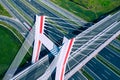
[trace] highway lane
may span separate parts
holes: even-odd
[[[26,80],[35,80],[44,73],[47,68],[51,62],[52,59],[53,61],[53,55],[49,54],[47,55],[44,57],[40,59],[42,60],[40,60],[31,66],[30,66],[26,69],[24,70],[26,71],[22,71],[21,74],[19,74],[16,76],[15,77],[19,76],[18,75],[23,77],[21,78],[22,77],[16,79],[23,80],[25,79]],[[31,73],[26,72],[28,71]],[[22,74],[27,73],[24,75]],[[33,65],[38,65],[36,66]],[[41,64],[42,62],[42,66]],[[31,69],[32,67],[32,71]],[[17,78],[15,78],[13,78],[15,79]],[[30,67],[31,67],[31,68],[30,69]],[[34,70],[33,71],[33,69],[34,69]]]
[[[116,25],[116,21],[119,21],[119,16],[118,16],[119,13],[118,13],[116,18],[118,19],[115,21],[115,24],[111,24],[114,23],[114,22],[110,23],[109,22],[111,22],[110,20],[108,23],[106,23],[107,21],[104,23],[106,25],[105,27],[107,26],[108,27],[101,32],[99,34],[94,36],[94,38],[90,39],[90,40],[88,39],[89,41],[87,43],[84,43],[84,45],[82,45],[82,47],[79,48],[77,48],[78,50],[76,50],[75,52],[73,52],[74,53],[74,55],[72,55],[74,57],[74,56],[77,56],[78,54],[84,54],[84,55],[87,55],[83,57],[83,59],[82,60],[80,59],[77,65],[77,63],[75,63],[76,64],[76,66],[72,67],[67,73],[65,77],[65,79],[67,79],[85,64],[92,58],[96,55],[97,55],[98,52],[106,46],[107,46],[112,40],[115,39],[119,34],[120,33],[120,22],[117,23]],[[80,38],[78,36],[79,40],[81,40],[81,38],[83,38],[83,37],[80,37]],[[104,26],[100,26],[103,29],[102,27],[104,27]],[[106,24],[109,24],[109,25],[106,25]],[[115,16],[113,16],[114,18]],[[92,30],[94,32],[94,30]],[[92,32],[90,31],[91,32],[90,35]],[[115,35],[113,36],[113,34]],[[93,28],[96,29],[96,28]],[[96,31],[96,32],[98,32]],[[85,36],[83,35],[83,36]],[[113,19],[113,18],[112,18]],[[99,29],[98,29],[99,30]],[[87,30],[86,30],[87,31]],[[82,33],[81,33],[82,34]],[[89,34],[88,35],[89,35]],[[83,44],[83,43],[82,44]],[[81,44],[80,44],[81,45]],[[89,46],[88,46],[89,45]],[[87,56],[87,57],[86,56]],[[86,58],[85,58],[86,57]]]
[[[83,36],[84,37],[77,38],[80,40],[75,41],[75,44],[78,44],[77,47],[80,47],[84,44],[89,40],[93,38],[94,36],[102,31],[112,24],[114,21],[118,21],[118,19],[117,18],[113,16],[112,19],[106,20],[108,21],[102,22],[104,23],[100,25],[93,30],[92,30],[88,33]],[[77,49],[77,48],[73,50],[72,51],[78,50]],[[85,41],[80,41],[83,40]],[[74,44],[73,46],[75,46]],[[101,26],[102,26],[102,27],[101,28]],[[79,45],[79,43],[80,43],[80,44]]]
[[[16,71],[21,63],[23,59],[27,53],[28,52],[30,51],[28,51],[32,45],[34,40],[34,35],[33,37],[34,31],[34,27],[33,27],[25,39],[25,40],[22,45],[14,59],[6,72],[4,76],[3,80],[8,80],[12,78],[15,74],[15,72],[18,73]]]
[[[39,1],[48,6],[49,6],[49,7],[63,15],[69,19],[74,21],[78,24],[83,25],[87,22],[84,20],[79,18],[73,14],[64,9],[60,7],[48,0],[41,0]],[[36,0],[36,1],[40,2],[37,0]]]
[[[120,41],[116,39],[112,41],[111,44],[111,46],[112,44],[115,48],[120,49]]]
[[[53,12],[42,6],[43,5],[33,0],[32,1],[27,0],[29,4],[29,3],[34,6],[37,9],[41,12],[40,15],[45,15],[50,17],[57,18],[57,20],[56,19],[54,19],[55,20],[59,22],[60,21],[60,22],[64,22],[61,24],[60,23],[56,23],[58,26],[61,26],[61,28],[68,32],[68,34],[66,35],[67,37],[70,38],[76,35],[76,34],[74,34],[75,30],[73,30],[71,31],[71,29],[69,29],[69,27],[74,27],[74,26],[70,25],[70,22],[66,21],[65,20],[59,19],[61,17],[55,14]],[[52,26],[56,26],[53,23]],[[64,28],[64,26],[67,26],[67,28]],[[79,27],[78,28],[77,30],[80,30]],[[63,24],[63,23],[65,23]],[[53,19],[52,19],[53,20]],[[79,25],[78,25],[79,26]],[[76,28],[77,28],[77,27]],[[79,33],[80,33],[80,32]]]
[[[32,0],[31,1],[27,0],[26,1],[32,5],[37,9],[40,11],[40,15],[44,15],[54,17],[58,17],[56,15],[51,12],[47,9],[43,7],[43,6],[38,4],[36,1]]]
[[[10,5],[7,0],[1,0],[7,8],[8,9],[13,13],[16,17],[17,18],[19,19],[21,23],[25,22],[24,18],[22,16]]]
[[[48,33],[48,31],[46,32],[52,36],[49,37],[52,37],[54,42],[56,41],[60,41],[60,39],[58,40],[54,40],[59,38],[57,36],[57,38],[51,35],[54,33],[49,33],[51,32],[49,31]],[[18,15],[15,11],[16,10],[13,10],[14,9],[10,7],[14,13],[17,15]],[[22,8],[26,8],[26,6],[21,8],[25,11],[25,9]],[[19,19],[23,19],[19,16],[17,16],[18,18]],[[20,6],[20,3],[19,3],[21,1],[17,2],[16,2],[18,5],[18,2]],[[30,13],[33,14],[33,12],[29,12],[30,15]],[[6,3],[8,1],[4,2],[6,1],[3,2]],[[6,5],[8,6],[10,5],[7,5],[8,3]],[[21,22],[24,23],[24,21]],[[53,32],[53,30],[51,31],[52,32]],[[39,7],[41,7],[40,5]],[[12,0],[12,2],[13,2],[13,1]],[[21,5],[21,6],[22,6],[23,5]],[[28,10],[28,11],[29,11],[30,10]],[[45,11],[45,10],[44,9],[44,11]],[[49,12],[48,11],[48,13],[49,13]],[[47,14],[47,13],[46,12],[46,14]],[[51,12],[51,14],[52,14],[52,13]],[[35,15],[35,14],[34,13],[34,15]],[[56,30],[54,30],[54,31],[55,31]],[[55,34],[56,34],[56,33],[55,32]],[[62,34],[62,33],[61,32],[61,34]],[[26,11],[27,11],[27,10],[26,10]],[[54,39],[54,38],[55,38],[55,39]]]
[[[98,59],[93,58],[93,59],[89,61],[89,62],[85,65],[89,68],[98,76],[103,80],[109,80],[107,79],[114,80],[119,80],[120,78],[120,77],[107,68],[107,67],[97,60]]]
[[[74,34],[74,32],[79,30],[77,27],[76,30],[72,29],[74,30],[70,29],[69,28],[69,27],[73,27],[69,24],[65,24],[67,23],[63,20],[56,20],[59,21],[64,22],[64,24],[56,23],[54,24],[56,25],[50,24],[50,26],[54,26],[57,25],[64,29],[67,33],[68,31],[68,34],[64,36],[68,36],[66,37],[70,38],[74,36],[76,36],[76,34]],[[17,5],[27,14],[33,18],[35,17],[33,16],[37,15],[30,10],[26,10],[28,9],[26,5],[25,5],[20,1],[14,0],[16,1],[10,1],[16,3],[16,5]],[[55,15],[53,15],[55,14],[51,12],[45,8],[34,1],[30,1],[32,2],[33,5],[34,3],[33,7],[34,5],[39,7],[37,8],[41,11],[45,12],[45,14],[47,14],[48,16],[48,14],[52,15],[53,18],[53,16],[58,18],[60,18]],[[54,40],[54,35],[53,37],[50,32],[51,31],[48,32],[46,32],[50,34],[49,36],[53,38],[54,41],[56,41],[55,39],[58,39],[55,37],[55,38]],[[68,26],[66,28],[62,27],[64,26]],[[57,42],[58,41],[60,40],[57,40]],[[52,30],[51,32],[53,32]],[[80,33],[80,32],[79,31],[79,33]]]
[[[106,39],[110,38],[112,35],[108,35],[108,32],[109,34],[113,34],[120,30],[119,29],[120,27],[118,26],[118,23],[117,23],[117,26],[115,24],[114,27],[112,27],[108,25],[109,27],[106,28],[106,29],[104,29],[103,31],[99,33],[99,36],[97,35],[97,36],[94,36],[94,38],[90,40],[89,40],[89,43],[84,44],[84,46],[86,46],[86,44],[88,44],[91,45],[92,48],[94,50],[93,48],[97,49],[98,48],[98,45],[102,45],[97,43],[101,43],[99,42],[99,39],[100,39],[100,41],[106,41]],[[75,65],[81,62],[81,61],[85,59],[81,59],[79,57],[80,61],[77,60],[75,60],[76,58],[73,59],[74,61],[71,62],[73,64],[74,63]],[[83,52],[85,51],[85,54],[88,53],[89,56],[90,53],[88,53],[89,50],[88,50],[87,51],[85,50],[86,49],[85,47],[83,48],[83,47],[81,47],[84,51]],[[74,68],[75,66],[73,66],[71,65],[70,67],[71,67],[71,69]],[[76,56],[81,55],[76,53],[77,55],[76,56],[72,56],[72,57],[76,57]],[[91,30],[89,32],[91,32],[91,30],[93,31],[95,31],[90,28]],[[102,27],[102,26],[97,26],[97,27]],[[95,40],[93,45],[93,40]],[[85,58],[86,56],[84,56],[82,58]],[[80,37],[83,37],[85,34]],[[68,70],[68,71],[71,71],[71,70]],[[96,28],[94,28],[95,30]],[[98,39],[98,41],[96,41]],[[69,60],[71,60],[70,58]],[[68,74],[67,72],[66,74]],[[88,34],[88,33],[85,33]],[[89,48],[86,48],[89,49]],[[94,39],[94,38],[96,38]],[[95,47],[95,46],[97,46]],[[83,55],[85,55],[83,54]],[[39,67],[37,66],[37,67]],[[117,15],[118,16],[118,15]],[[110,21],[109,22],[110,22]],[[88,30],[87,30],[88,31]],[[81,33],[82,34],[82,33]],[[99,38],[99,39],[98,38]],[[92,43],[92,44],[91,43]],[[96,45],[97,44],[97,45]],[[89,46],[90,47],[90,46]],[[47,59],[48,60],[48,59]],[[43,63],[42,63],[43,64]],[[72,67],[71,67],[72,66]],[[27,73],[28,74],[28,73]],[[28,77],[28,76],[27,77]]]
[[[24,33],[26,34],[28,31],[25,27],[25,26],[20,23],[12,18],[10,18],[3,16],[5,17],[1,16],[0,17],[0,21],[2,21],[8,24],[9,24],[21,33],[21,34]]]
[[[114,49],[112,53],[110,50],[111,49],[105,48],[104,48],[99,54],[103,57],[108,61],[114,65],[118,68],[120,69],[120,57],[115,55],[113,52],[114,52]],[[118,55],[120,54],[119,52]]]
[[[68,20],[63,19],[47,17],[46,21],[47,23],[46,24],[56,27],[57,29],[63,33],[64,33],[64,34],[67,38],[71,38],[76,36],[78,34],[85,30],[85,28],[81,29],[83,28],[80,28],[81,26],[75,24],[71,22],[72,23],[68,22],[66,21]]]
[[[116,56],[120,57],[120,53],[119,55],[120,52],[116,50],[113,51],[112,49],[114,48],[111,46],[107,46],[106,48],[110,50],[108,51],[110,51],[116,55]]]
[[[95,75],[97,74],[95,73],[89,68],[85,65],[84,65],[82,69],[83,69],[91,76],[93,76],[91,77],[95,80],[102,80],[99,76]]]
[[[16,12],[16,14],[17,14],[17,13]]]
[[[35,18],[36,13],[35,13],[28,7],[19,0],[10,0],[13,4],[14,5],[18,8],[20,8],[18,9],[24,13],[24,15],[25,15],[33,22]]]
[[[71,78],[67,80],[89,80],[79,71],[77,72],[72,76],[71,77]]]

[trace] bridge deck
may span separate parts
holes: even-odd
[[[68,62],[66,70],[66,74],[65,79],[69,79],[70,77],[71,76],[76,72],[87,62],[93,57],[97,54],[98,51],[99,51],[107,45],[111,41],[120,34],[120,21],[119,23],[120,19],[120,12],[117,13],[111,16],[109,16],[101,21],[97,23],[77,36],[76,35],[76,40],[73,48],[71,52],[71,55]],[[43,61],[39,61],[35,64],[27,68],[26,70],[22,71],[24,73],[20,75],[19,74],[13,78],[22,79],[27,79],[31,80],[36,79],[43,74],[49,65],[50,63],[48,58],[43,58]],[[99,50],[97,50],[98,48]]]

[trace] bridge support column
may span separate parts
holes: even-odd
[[[38,16],[36,15],[35,29],[35,37],[34,46],[32,58],[32,63],[34,63],[38,61],[39,59],[40,52],[42,43],[41,42],[39,39],[39,34],[43,34],[44,30],[44,28],[45,16]]]
[[[55,80],[64,80],[64,78],[65,70],[68,59],[69,56],[74,42],[74,38],[70,40],[69,40],[65,43],[64,44],[64,45],[61,50],[59,54],[59,56],[56,67],[56,73]]]

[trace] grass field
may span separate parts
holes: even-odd
[[[1,4],[0,5],[0,15],[8,16],[11,17],[11,16]]]
[[[21,45],[21,43],[18,39],[11,31],[4,27],[0,25],[0,80],[2,80],[3,77],[6,71],[9,67],[15,56],[19,49]],[[24,63],[25,65],[25,62],[29,59],[30,59],[31,56],[27,54],[23,60],[21,64],[21,68]]]
[[[109,12],[119,6],[120,6],[120,0],[51,0],[51,1],[65,9],[71,12],[79,17],[80,17],[88,21],[92,21],[96,19],[106,13]]]
[[[21,44],[19,40],[8,30],[2,26],[0,26],[0,79],[3,75],[4,72],[5,74],[5,72],[11,63],[16,54],[19,49]]]
[[[5,27],[11,31],[15,33],[14,34],[18,37],[21,42],[25,41],[24,40],[24,39],[20,32],[19,32],[14,28],[10,25],[5,23],[6,22],[0,21],[0,25],[4,26]]]

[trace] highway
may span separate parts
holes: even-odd
[[[36,13],[35,13],[28,7],[19,0],[9,0],[13,3],[12,4],[16,6],[16,8],[17,8],[22,12],[23,12],[25,16],[29,18],[33,23],[35,18]]]
[[[54,40],[51,40],[55,42],[53,43],[56,43],[58,46],[60,42],[57,42],[63,40],[57,37],[54,37],[56,33],[52,34],[54,33],[52,32],[54,31],[59,33],[63,36],[68,36],[66,37],[70,38],[78,34],[79,32],[80,34],[79,30],[78,32],[79,28],[76,28],[77,30],[74,30],[67,28],[71,26],[72,27],[70,24],[65,25],[66,22],[64,20],[60,20],[65,23],[63,24],[68,27],[64,28],[63,29],[69,34],[63,34],[62,31],[61,33],[59,29],[58,31],[58,28],[54,30],[49,31],[51,30],[48,30],[45,31],[48,36],[49,37]],[[24,11],[25,15],[26,13],[28,17],[28,15],[31,16],[33,18],[35,15],[35,13],[33,12],[25,5],[20,1],[14,0],[10,1],[13,3],[13,2],[17,4],[16,6],[20,6],[18,7],[22,9],[22,11]],[[2,0],[2,1],[6,6],[7,7],[13,12],[16,17],[20,20],[22,24],[26,21],[23,17],[22,19],[22,15],[20,14],[18,14],[20,13],[16,11],[15,8],[11,7],[11,6],[8,2],[7,0]],[[31,5],[32,3],[33,5],[34,6],[40,11],[44,12],[45,16],[47,14],[49,16],[53,17],[57,17],[58,19],[58,17],[45,8],[41,6],[37,3],[33,1],[31,1]],[[49,24],[50,28],[48,26],[47,29],[49,28],[50,29],[51,27],[55,28],[53,27],[54,25]],[[78,31],[77,34],[73,32]],[[20,7],[23,6],[25,7]],[[62,24],[61,26],[63,26]],[[54,36],[51,36],[53,35]],[[56,40],[57,39],[59,40]]]
[[[26,38],[18,52],[11,64],[4,76],[3,80],[7,80],[13,77],[20,64],[25,56],[28,52],[29,48],[31,47],[34,40],[34,34],[33,36],[34,32],[34,27],[33,27]]]
[[[71,23],[73,24],[69,23],[69,21],[62,19],[59,20],[59,16],[56,14],[53,13],[55,12],[52,12],[49,10],[45,8],[35,1],[29,1],[27,0],[28,2],[29,3],[33,6],[40,11],[40,15],[44,15],[43,14],[50,17],[54,17],[50,19],[54,20],[54,24],[46,24],[49,25],[51,27],[55,26],[54,27],[57,25],[57,29],[61,29],[64,30],[65,33],[68,33],[63,35],[65,36],[69,38],[76,36],[77,34],[83,31],[84,30],[80,31],[79,32],[80,28],[78,28],[82,26],[78,25]],[[29,16],[33,19],[34,19],[36,14],[24,4],[20,1],[18,0],[11,0],[11,2],[16,4],[16,6],[17,6],[27,15],[25,16]],[[50,32],[50,29],[48,33],[48,29],[46,32],[48,34],[49,34],[50,37],[53,38],[54,43],[56,41],[62,41],[60,39],[58,40],[54,40],[56,39],[58,38],[52,36],[51,34],[53,34],[52,31],[53,33],[52,29]],[[57,18],[58,19],[53,19],[53,18]],[[62,35],[64,34],[62,33],[60,34]],[[61,23],[58,22],[61,21]],[[62,32],[64,31],[60,31]],[[63,27],[64,26],[66,27]],[[70,27],[72,28],[69,28]],[[74,29],[75,28],[77,29]]]
[[[4,22],[10,25],[16,29],[17,30],[23,35],[24,32],[24,36],[28,31],[24,25],[20,23],[17,19],[10,18],[5,16],[0,16],[0,21]]]
[[[57,13],[58,12],[66,17],[71,20],[75,21],[77,24],[81,24],[82,26],[87,22],[84,20],[79,18],[73,14],[64,9],[53,3],[49,0],[40,0],[40,2],[41,2],[46,5],[50,7],[51,8],[56,11],[57,9]],[[39,2],[39,0],[35,0],[38,1]]]
[[[87,33],[82,34],[83,36],[78,35],[76,38],[76,41],[73,49],[72,50],[71,55],[73,55],[73,56],[72,58],[71,56],[67,66],[66,73],[66,74],[70,72],[70,70],[71,70],[78,64],[88,56],[89,56],[91,52],[92,52],[96,49],[103,43],[104,43],[104,40],[105,42],[107,38],[109,38],[119,30],[120,27],[118,25],[120,24],[116,25],[117,23],[118,22],[114,23],[115,21],[119,21],[120,19],[118,15],[120,14],[110,17],[107,20],[109,21],[103,21],[102,25],[101,23],[97,24],[98,26],[92,30],[90,29],[86,31]],[[68,38],[75,37],[77,34],[74,33],[74,31],[78,31],[79,29],[78,27],[77,30],[72,30],[75,29],[74,27],[68,24],[69,25],[64,25],[69,27],[70,27],[70,26],[74,28],[70,29],[69,29],[65,27],[62,27],[62,29],[63,29],[69,34],[64,34],[57,29],[59,28],[55,28],[53,27],[54,25],[51,26],[51,24],[47,23],[46,22],[46,27],[45,34],[53,41],[59,46],[61,43],[62,42],[57,42],[57,41],[62,39],[63,36],[67,36]],[[45,59],[43,63],[38,66],[34,67],[35,68],[33,72],[32,70],[30,74],[29,73],[22,78],[22,79],[26,79],[31,80],[32,78],[32,80],[37,78],[42,75],[49,65],[50,63],[48,59],[46,59],[46,61]],[[35,2],[37,1],[31,1],[33,2],[28,2],[33,5],[39,9],[40,9],[40,11],[45,11],[41,13],[45,13],[48,16],[55,17],[59,18],[57,16],[46,10],[47,9],[42,7],[37,3]],[[21,23],[22,22],[26,21],[20,17],[22,16],[20,15],[14,10],[10,7],[11,6],[6,4],[8,3],[3,3],[8,7],[9,7],[10,11],[11,9],[12,11],[18,19],[20,19]],[[19,7],[25,11],[25,15],[26,14],[28,14],[32,19],[34,16],[34,12],[33,14],[28,13],[30,12],[32,13],[32,11],[26,11],[25,10],[29,8],[25,7],[21,7],[23,8]],[[79,51],[76,50],[79,48],[77,47],[81,47],[80,50],[82,51],[80,55],[79,52]],[[89,45],[86,49],[86,43],[92,45]],[[10,22],[10,23],[15,26],[17,25],[12,23],[14,22]],[[58,23],[56,23],[60,26],[65,26]],[[74,51],[77,51],[77,53],[79,54],[75,55],[73,54],[76,54]],[[23,3],[22,5],[15,3],[20,6],[24,5]],[[66,21],[62,20],[63,23],[66,23],[64,22]],[[110,26],[111,24],[112,22],[113,24],[114,25]],[[56,34],[60,33],[58,34],[61,34],[57,36]],[[93,40],[95,39],[96,41],[94,42]],[[9,22],[9,21],[8,19],[7,22]],[[48,25],[50,25],[50,26],[49,28]],[[113,31],[111,34],[112,29]],[[5,1],[3,0],[2,0],[3,2]],[[44,10],[41,10],[42,8]],[[113,28],[112,26],[113,26],[115,27]],[[105,34],[102,33],[106,32],[105,33]],[[116,30],[117,28],[118,30]],[[82,49],[83,47],[83,51]],[[49,13],[51,14],[48,14]],[[113,19],[110,19],[111,18]],[[114,26],[115,25],[117,26]],[[22,29],[21,30],[22,32]],[[56,33],[53,33],[54,32]],[[103,36],[100,36],[101,35]],[[58,37],[59,36],[61,37]],[[97,38],[98,37],[100,38]],[[97,40],[98,39],[100,40]],[[97,47],[94,47],[95,46]]]
[[[112,41],[111,44],[112,45],[116,48],[119,49],[120,47],[120,41],[116,39]]]
[[[95,40],[95,39],[92,39],[92,41],[91,41],[89,43],[87,42],[87,43],[84,43],[85,44],[79,43],[82,44],[82,46],[78,49],[79,51],[76,51],[72,53],[75,53],[79,55],[79,53],[86,55],[85,57],[82,57],[82,58],[76,58],[76,57],[79,57],[77,56],[75,57],[75,59],[79,59],[79,60],[75,60],[78,61],[79,63],[81,63],[81,61],[85,59],[85,57],[87,57],[87,55],[90,55],[91,53],[94,52],[94,50],[96,50],[101,44],[103,44],[103,41],[106,41],[107,38],[109,38],[111,35],[108,36],[108,35],[105,34],[99,38],[99,39]],[[116,30],[118,28],[118,26],[115,27]],[[91,42],[94,41],[92,44],[90,44]],[[83,40],[80,38],[80,40]],[[106,39],[103,39],[103,38],[106,38]],[[88,46],[88,44],[90,45]],[[83,45],[85,46],[83,47]],[[71,71],[71,68],[70,68]],[[97,37],[98,38],[98,36]],[[73,56],[74,57],[74,55]],[[74,64],[75,65],[75,63]],[[109,28],[109,27],[108,27]],[[107,29],[107,28],[106,29]],[[110,31],[111,32],[111,31]],[[95,41],[94,41],[95,40]],[[87,46],[87,47],[86,46]],[[85,47],[86,47],[86,48]],[[73,64],[72,64],[73,65]]]
[[[1,0],[2,4],[6,6],[4,7],[8,7],[6,8],[10,10],[7,11],[10,11],[14,14],[17,19],[18,17],[18,19],[21,23],[25,22],[24,17],[23,19],[22,15],[18,14],[20,13],[18,12],[9,4],[7,0]]]
[[[90,60],[86,65],[86,66],[92,70],[101,80],[109,80],[107,79],[114,80],[119,80],[120,78],[120,77],[110,70],[104,65],[96,59],[94,58]],[[90,72],[89,74],[91,74]]]
[[[6,5],[23,24],[25,21],[24,18],[22,18],[22,15],[18,13],[20,13],[15,10],[15,8],[14,8],[8,3],[8,1],[5,0],[5,1],[3,0],[4,4]],[[57,30],[55,28],[50,32],[50,30],[48,30],[49,27],[47,27],[47,29],[46,29],[46,35],[52,37],[51,39],[53,38],[54,40],[51,41],[60,41],[55,39],[60,39],[58,37],[57,38],[55,37],[56,35],[53,35],[53,32],[52,32],[54,30],[54,32],[56,32],[56,33],[54,33],[54,34],[58,34],[59,33],[61,34],[59,36],[62,35],[62,36],[65,36]],[[48,34],[50,34],[48,35]],[[9,72],[8,73],[9,74]],[[24,9],[25,10],[25,9]],[[62,20],[63,21],[63,20]],[[51,32],[52,32],[52,33]],[[20,51],[21,52],[21,51]],[[22,58],[21,59],[22,59]],[[17,66],[17,65],[16,65]],[[14,72],[13,73],[14,73]]]
[[[108,18],[101,21],[91,27],[83,32],[77,36],[76,37],[76,41],[74,46],[75,48],[77,44],[77,47],[80,47],[74,52],[73,52],[74,50],[72,51],[73,53],[71,53],[71,57],[69,59],[68,66],[67,64],[68,68],[66,68],[66,74],[65,79],[69,79],[71,76],[72,75],[78,71],[86,62],[84,62],[85,60],[88,61],[97,54],[97,50],[100,51],[102,49],[108,44],[118,35],[119,35],[118,33],[120,29],[119,25],[120,23],[120,22],[117,22],[120,18],[119,19],[120,15],[119,17],[120,12],[112,16],[109,16]],[[32,77],[32,79],[35,79],[39,77],[37,76],[41,76],[45,70],[45,68],[43,72],[42,73],[41,70],[39,71],[40,68],[38,67],[41,66],[44,68],[44,66],[43,65],[45,61],[45,64],[47,66],[49,66],[50,63],[48,63],[49,61],[47,58],[44,62],[40,63],[42,62],[39,62],[39,66],[37,65],[36,67],[36,65],[32,66],[29,67],[30,71],[28,71],[26,68],[27,73],[25,73],[24,75],[20,75],[20,77],[18,78],[24,79],[28,79],[26,78],[31,79],[28,77]],[[37,75],[33,74],[34,69],[35,70],[37,74],[38,73]],[[96,53],[96,54],[89,55],[92,53]],[[79,41],[84,41],[82,42],[77,42]],[[31,76],[27,76],[31,74],[32,74]],[[29,72],[31,72],[33,73],[29,73],[28,73]],[[87,43],[86,41],[87,39]],[[108,39],[110,40],[107,40]],[[33,71],[32,70],[33,68]],[[41,72],[41,75],[40,73]]]
[[[67,80],[89,80],[79,71],[77,72],[72,76],[71,77],[71,78]]]
[[[109,51],[110,51],[116,55],[116,56],[120,57],[120,53],[119,55],[120,52],[116,50],[113,50],[112,52],[113,47],[111,46],[107,46],[106,48],[108,49],[109,47]]]
[[[84,36],[80,36],[79,41],[82,41],[78,43],[74,43],[78,45],[76,46],[80,48],[76,48],[79,49],[73,52],[73,54],[74,52],[76,56],[78,53],[78,55],[82,54],[87,56],[88,55],[90,56],[86,57],[86,60],[84,56],[81,60],[81,58],[76,58],[79,56],[74,57],[74,55],[71,56],[75,58],[73,59],[80,59],[75,61],[79,61],[76,63],[74,63],[75,66],[71,68],[70,67],[70,71],[68,71],[67,76],[65,79],[68,79],[71,75],[72,74],[76,73],[74,72],[76,71],[82,67],[82,65],[83,65],[93,57],[102,49],[109,43],[113,40],[115,36],[114,35],[112,39],[112,34],[115,34],[116,32],[116,37],[118,36],[120,31],[119,32],[120,28],[120,23],[117,23],[117,25],[116,25],[116,21],[114,25],[114,20],[117,21],[119,21],[120,18],[118,16],[120,13],[117,14],[112,16],[111,19],[110,18],[107,22],[106,20],[102,25],[98,26],[100,27],[96,26],[99,28],[94,28],[94,30],[88,32],[90,33],[87,35],[86,34],[88,33],[84,34],[82,35]],[[98,30],[104,30],[102,31],[98,32],[100,31]],[[105,39],[109,39],[108,41]],[[89,30],[91,28],[90,26]],[[93,37],[92,38],[92,39],[89,38]],[[106,42],[106,43],[103,42],[107,41]],[[90,54],[93,53],[95,54]],[[112,27],[113,25],[113,29]],[[101,44],[101,48],[100,46]],[[76,47],[75,45],[74,47]],[[78,66],[77,64],[78,62]],[[87,36],[89,37],[86,37]],[[87,40],[89,41],[86,41]]]
[[[119,59],[120,61],[120,56],[115,55],[114,52],[115,54],[114,50],[113,50],[110,48],[104,48],[99,54],[103,57],[108,61],[114,65],[118,68],[120,69],[120,62]],[[117,54],[120,55],[120,53]]]
[[[103,80],[98,76],[89,68],[85,65],[84,65],[82,69],[83,69],[91,76],[93,76],[91,77],[95,80]],[[89,62],[88,61],[88,63],[89,63]]]

